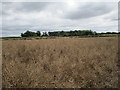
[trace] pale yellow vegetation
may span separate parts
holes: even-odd
[[[118,43],[117,38],[111,38],[64,38],[49,39],[27,40],[3,40],[2,55],[3,67],[2,65],[3,71],[3,87],[17,87],[22,88],[20,87],[29,88],[81,88],[85,88],[87,87],[98,88],[113,87],[111,88],[119,87],[118,84],[118,65],[117,67],[118,59]]]

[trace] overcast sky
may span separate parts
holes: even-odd
[[[38,31],[36,30],[43,31],[49,31],[72,30],[92,30],[98,32],[106,32],[110,31],[114,32],[118,31],[118,3],[116,2],[75,2],[71,1],[69,2],[3,2],[2,5],[2,14],[3,18],[2,23],[2,34],[4,37],[7,36],[20,36],[20,33],[27,31],[25,30]]]

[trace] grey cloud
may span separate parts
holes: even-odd
[[[11,36],[16,36],[14,35],[20,36],[20,32],[21,33],[27,30],[31,30],[29,29],[33,26],[27,26],[29,25],[25,26],[26,25],[18,26],[20,25],[9,26],[3,25],[2,28],[2,36],[6,37]]]
[[[7,31],[11,30],[9,31],[18,30],[27,30],[28,29],[32,26],[27,26],[29,25],[25,26],[21,26],[17,25],[15,26],[3,26],[2,29],[5,30],[9,30]],[[28,27],[29,27],[29,28],[28,28]]]
[[[76,9],[78,10],[71,11],[67,13],[66,13],[64,17],[68,19],[73,19],[71,20],[77,19],[81,19],[93,17],[103,15],[112,11],[113,10],[113,6],[115,6],[111,3],[99,3],[95,2],[97,3],[93,2],[95,3],[89,3],[85,5],[84,4],[81,8],[82,3],[78,4],[81,5]]]
[[[16,10],[20,11],[29,12],[40,11],[44,9],[44,8],[50,4],[51,3],[39,2],[31,2],[33,3],[29,2],[25,2],[21,3],[21,6],[16,8]]]
[[[116,21],[120,20],[120,19],[112,19],[110,20]]]
[[[52,3],[49,2],[4,2],[3,5],[3,13],[2,11],[3,15],[8,15],[11,13],[8,11],[12,10],[11,11],[16,13],[19,12],[24,13],[22,12],[26,13],[33,12],[31,13],[35,12],[39,12],[45,9],[45,7],[46,7]]]
[[[111,3],[83,3],[85,4],[79,3],[75,4],[76,6],[69,6],[68,4],[64,3],[58,3],[50,2],[52,3],[46,2],[17,2],[11,3],[7,2],[9,3],[3,3],[3,15],[6,17],[3,17],[3,28],[2,28],[4,37],[5,36],[14,35],[21,35],[19,34],[27,30],[38,31],[36,30],[43,31],[49,31],[62,30],[87,29],[85,28],[89,29],[101,31],[104,30],[102,31],[109,29],[107,30],[113,31],[116,26],[112,28],[103,27],[105,24],[103,23],[111,24],[118,23],[114,21],[114,23],[112,20],[109,22],[105,21],[108,20],[105,18],[104,14],[107,14],[108,15],[110,20],[111,19],[116,19],[116,15],[114,18],[115,13],[114,11],[112,15],[108,14],[110,12],[115,9],[114,8],[115,4]],[[92,18],[90,17],[95,17],[94,20],[90,19],[85,19],[88,18]],[[102,15],[104,16],[104,17],[96,17],[99,16]],[[98,27],[99,25],[102,26],[103,28]],[[40,13],[38,12],[43,11]],[[77,8],[75,7],[77,6]],[[78,20],[79,19],[81,20]],[[73,20],[75,21],[72,21]]]

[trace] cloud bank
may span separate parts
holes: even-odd
[[[46,31],[73,30],[82,30],[87,29],[99,32],[104,32],[113,31],[113,32],[118,30],[118,3],[116,2],[76,2],[70,1],[72,2],[3,2],[2,5],[2,17],[3,15],[2,24],[2,32],[3,36],[20,36],[20,32],[21,33],[27,30],[38,31],[36,30],[42,31]]]

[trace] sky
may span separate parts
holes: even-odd
[[[76,2],[72,0],[71,1],[61,2],[2,2],[2,23],[0,23],[0,28],[2,25],[2,35],[3,37],[20,36],[20,34],[28,30],[33,31],[39,31],[43,32],[45,31],[49,32],[50,31],[57,31],[64,30],[62,31],[79,30],[90,30],[98,32],[117,32],[118,30],[118,2]],[[1,17],[0,19],[1,21]]]

